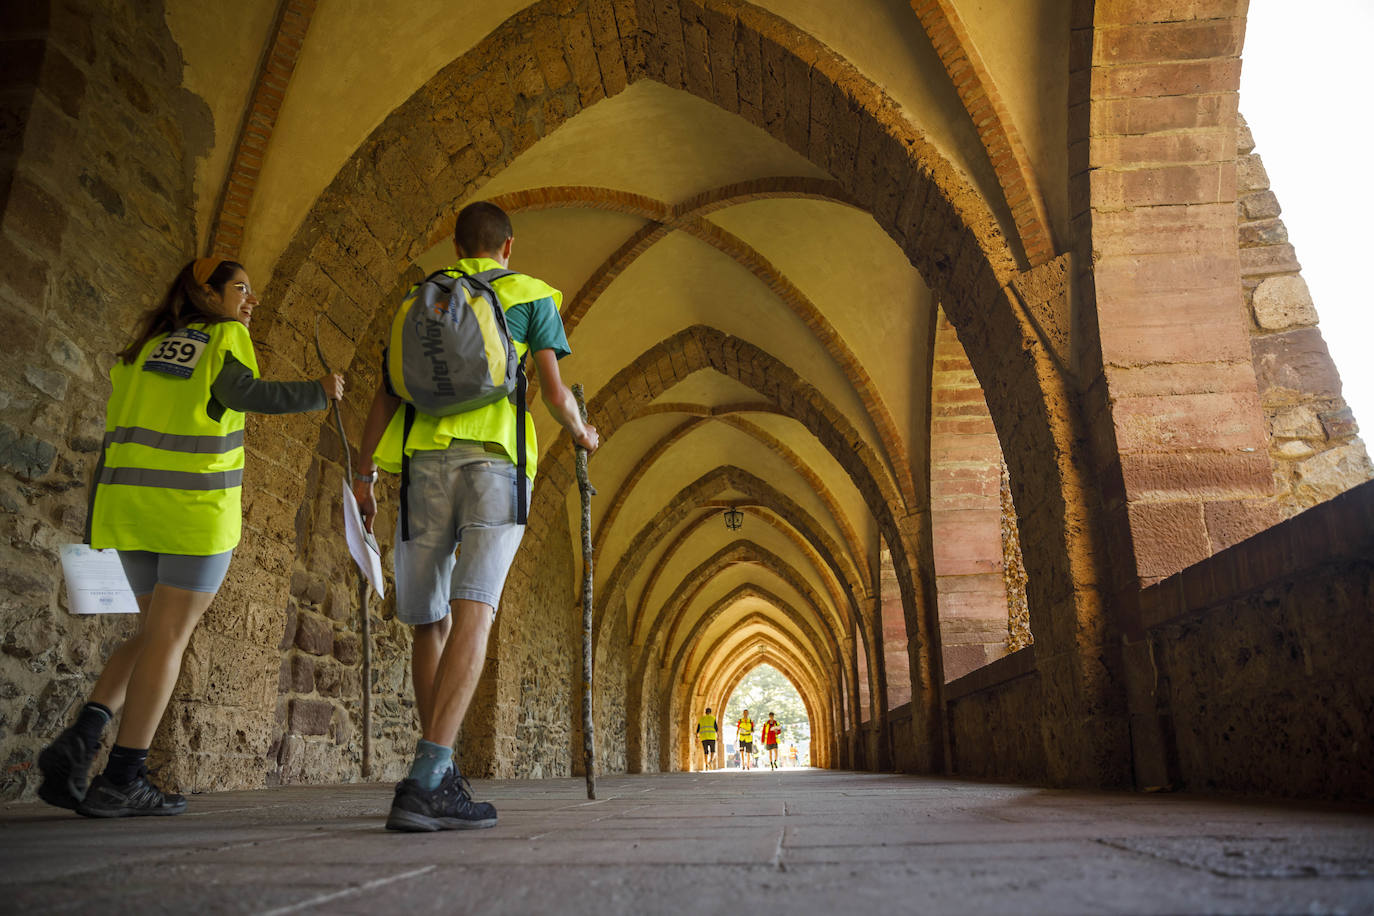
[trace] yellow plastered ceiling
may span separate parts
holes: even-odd
[[[686,231],[671,231],[628,264],[609,260],[621,245],[647,224],[645,216],[567,205],[516,213],[513,265],[564,290],[566,313],[587,281],[614,266],[615,278],[576,325],[562,375],[596,396],[627,364],[665,339],[698,324],[741,338],[783,363],[849,421],[891,487],[918,475],[927,447],[932,316],[936,305],[918,272],[869,215],[833,199],[773,198],[730,204],[704,216],[795,290],[789,301],[733,255]],[[796,572],[811,593],[809,598],[764,563],[734,562],[701,590],[676,628],[660,620],[666,663],[674,658],[704,612],[742,585],[766,589],[791,611],[754,596],[737,600],[718,619],[697,630],[688,664],[700,667],[710,645],[744,645],[764,631],[784,645],[807,642],[794,612],[818,635],[850,615],[837,575],[818,558],[818,538],[834,545],[845,575],[870,575],[881,547],[874,514],[835,456],[796,420],[779,414],[754,390],[707,368],[661,395],[651,409],[624,424],[591,463],[601,520],[615,501],[614,521],[599,533],[598,577],[602,584],[650,520],[692,483],[720,469],[739,468],[796,506],[798,530],[748,493],[721,487],[658,539],[628,581],[625,606],[633,642],[642,640],[692,570],[721,549],[742,540]],[[259,289],[317,197],[375,127],[434,75],[527,3],[413,0],[407,4],[322,2],[316,6],[254,195],[241,256]],[[585,186],[643,195],[670,208],[696,195],[752,179],[830,179],[803,157],[744,120],[682,91],[642,80],[609,99],[596,103],[529,148],[477,191],[482,198],[532,189]],[[760,5],[831,48],[899,103],[905,115],[971,184],[1010,234],[1008,212],[980,139],[907,0],[761,0]],[[958,0],[954,5],[1008,109],[1057,230],[1066,225],[1066,129],[1068,0]],[[184,51],[184,86],[205,99],[215,122],[215,147],[196,170],[197,224],[203,244],[277,7],[276,0],[248,0],[235,6],[168,0],[166,21]],[[416,261],[426,272],[452,260],[451,246],[442,242]],[[729,533],[718,516],[732,502],[745,512],[745,529]],[[559,429],[536,407],[540,440],[547,448]],[[573,491],[565,507],[574,533],[581,514]],[[896,441],[883,446],[885,421]]]

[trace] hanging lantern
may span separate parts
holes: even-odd
[[[743,513],[733,506],[723,513],[726,528],[732,531],[740,529],[743,521]]]

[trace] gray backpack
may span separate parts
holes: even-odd
[[[386,362],[387,380],[394,394],[429,415],[444,416],[463,413],[514,395],[521,369],[507,326],[504,311],[490,283],[516,272],[500,268],[473,274],[437,271],[413,288],[398,309],[392,323]]]
[[[516,524],[526,524],[526,379],[507,326],[504,310],[491,284],[515,271],[495,269],[472,274],[439,270],[411,289],[394,317],[384,362],[388,388],[404,401],[403,444],[408,441],[417,408],[433,416],[447,416],[465,412],[505,399],[513,399],[516,407]],[[401,540],[410,539],[408,519],[409,457],[402,448],[400,507]]]

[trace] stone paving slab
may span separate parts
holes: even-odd
[[[601,778],[597,801],[587,801],[582,779],[475,782],[475,796],[496,803],[502,822],[492,830],[414,835],[383,830],[391,785],[295,787],[193,796],[187,815],[97,822],[31,802],[0,807],[0,913],[733,913],[763,905],[772,913],[1141,913],[1374,913],[1374,807],[1294,804],[1166,795],[1069,791],[881,774],[784,770],[759,773],[671,774]]]

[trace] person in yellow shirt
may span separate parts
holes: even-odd
[[[315,381],[275,382],[261,380],[248,329],[258,299],[241,264],[210,256],[195,260],[180,271],[162,302],[145,316],[142,325],[110,371],[112,390],[106,409],[105,442],[92,487],[86,540],[93,548],[115,548],[140,609],[138,633],[114,650],[77,720],[40,753],[37,764],[44,778],[37,795],[46,802],[93,818],[181,814],[188,804],[183,796],[164,792],[147,779],[147,752],[178,677],[187,643],[222,583],[241,535],[244,412],[276,414],[319,410],[343,396],[343,377],[332,374]],[[104,772],[87,781],[105,727],[122,707],[122,719]]]
[[[754,724],[749,715],[749,710],[745,708],[741,718],[737,723],[737,743],[740,751],[741,769],[747,771],[751,769],[753,750],[753,734]]]
[[[705,712],[698,720],[695,731],[702,744],[705,761],[705,770],[714,769],[718,729],[716,717],[712,714],[712,710],[708,707]]]

